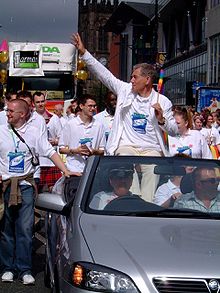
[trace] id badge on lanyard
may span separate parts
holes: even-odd
[[[23,152],[19,151],[19,145],[20,141],[21,140],[17,141],[16,140],[13,133],[11,132],[15,148],[15,152],[9,152],[8,155],[8,159],[9,167],[8,171],[12,173],[24,173],[24,166],[25,152]]]
[[[14,173],[24,173],[24,156],[25,158],[24,152],[10,152],[8,153],[9,163],[9,172]]]

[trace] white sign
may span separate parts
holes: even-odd
[[[18,43],[12,46],[9,42],[9,76],[44,76],[44,73],[42,67],[42,48],[40,45],[34,44]]]
[[[71,71],[71,72],[75,69],[76,57],[76,48],[72,44],[62,43],[21,43],[9,42],[9,55],[13,55],[10,53],[19,45],[35,45],[40,47],[41,48],[42,56],[42,70],[45,71]],[[10,76],[10,71],[9,74]]]

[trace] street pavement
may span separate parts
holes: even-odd
[[[18,280],[17,280],[12,283],[4,283],[0,281],[0,292],[3,293],[26,293],[30,292],[35,293],[49,293],[50,289],[46,288],[44,285],[44,257],[45,247],[43,243],[44,241],[43,235],[42,231],[38,231],[35,235],[34,239],[33,240],[33,274],[36,280],[36,282],[34,286],[28,286],[24,285]]]

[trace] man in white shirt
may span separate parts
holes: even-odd
[[[106,206],[107,204],[120,197],[127,196],[133,196],[132,192],[130,190],[132,183],[134,171],[134,168],[132,164],[126,164],[122,165],[116,164],[112,164],[109,168],[107,173],[109,174],[107,175],[110,187],[111,190],[108,190],[109,188],[108,184],[106,184],[105,189],[95,194],[90,203],[90,208],[99,210],[103,210]]]
[[[117,98],[112,92],[108,92],[105,103],[106,107],[104,111],[97,113],[99,114],[94,115],[94,118],[98,121],[104,125],[105,131],[106,143],[110,132],[111,131],[114,118],[115,111],[117,102]]]
[[[19,91],[17,94],[17,98],[20,99],[22,99],[26,101],[29,107],[29,114],[26,118],[27,120],[26,122],[31,125],[36,127],[40,130],[41,136],[45,136],[47,139],[47,128],[46,123],[44,118],[33,109],[33,97],[30,91],[22,90],[24,91]],[[39,187],[40,177],[40,165],[36,167],[34,175],[35,182],[37,186],[38,187]]]
[[[219,172],[218,168],[206,167],[198,167],[192,172],[185,182],[185,183],[191,185],[191,192],[184,194],[177,199],[174,204],[174,208],[183,209],[188,209],[200,211],[206,213],[219,213],[220,209],[220,194],[218,189],[219,183],[219,179],[216,173],[216,168]],[[182,190],[182,185],[181,188]]]
[[[54,147],[55,150],[57,150],[58,141],[61,134],[62,126],[58,116],[55,114],[49,112],[46,108],[46,99],[44,93],[40,92],[35,92],[33,95],[33,100],[36,112],[42,116],[45,120],[47,127],[48,140]],[[40,161],[41,173],[40,178],[39,189],[40,191],[45,190],[49,190],[50,192],[52,188],[57,180],[61,177],[61,173],[59,169],[55,167],[53,163],[47,158],[43,156],[40,156]]]
[[[67,121],[63,116],[63,105],[61,104],[56,104],[54,107],[54,113],[59,117],[62,127],[63,128],[67,122]]]
[[[1,278],[3,282],[12,282],[16,274],[25,285],[34,284],[35,280],[31,273],[32,267],[32,242],[34,218],[34,189],[35,184],[33,178],[35,167],[32,162],[35,152],[50,158],[59,169],[65,174],[68,178],[71,174],[65,166],[58,155],[44,136],[42,136],[39,129],[25,122],[29,113],[29,106],[23,99],[17,99],[8,103],[7,113],[8,123],[0,126],[0,160],[3,189],[3,194],[5,209],[1,233],[0,252],[1,263],[4,265],[3,274]]]
[[[80,111],[78,116],[68,122],[62,131],[62,134],[59,141],[59,150],[61,154],[67,154],[66,160],[67,168],[74,172],[83,172],[85,165],[86,160],[88,156],[95,155],[103,155],[104,153],[105,139],[104,128],[93,116],[94,109],[96,109],[96,102],[92,96],[88,95],[81,96],[79,103]]]
[[[182,194],[180,188],[180,184],[182,177],[183,176],[172,176],[167,182],[159,186],[157,190],[156,191],[155,196],[153,202],[158,205],[161,205],[165,207],[169,207],[172,201],[176,200]]]
[[[73,36],[73,43],[79,51],[79,55],[86,64],[89,70],[111,91],[117,95],[117,105],[114,120],[107,144],[106,148],[109,155],[131,155],[156,156],[169,155],[164,141],[163,130],[171,135],[175,135],[178,129],[172,113],[172,104],[168,98],[158,93],[153,89],[153,85],[156,74],[155,68],[151,65],[145,63],[134,65],[130,83],[125,82],[116,78],[112,73],[89,53],[85,48],[78,33]],[[140,188],[142,196],[146,196],[145,199],[151,201],[158,182],[158,176],[153,173],[153,166],[149,169],[141,166],[143,175]],[[139,194],[138,187],[138,180],[134,193]]]

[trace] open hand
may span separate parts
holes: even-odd
[[[72,43],[78,50],[80,55],[83,55],[84,54],[86,50],[79,34],[78,33],[72,34],[71,38],[72,42]]]

